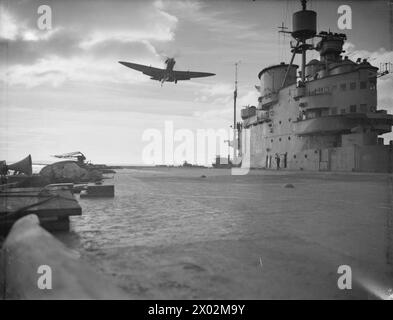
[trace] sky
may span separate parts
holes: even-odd
[[[165,128],[173,126],[174,133],[187,131],[191,139],[196,139],[198,130],[226,130],[229,135],[233,117],[234,63],[240,61],[238,72],[238,120],[241,106],[257,104],[258,93],[254,86],[258,84],[257,74],[263,67],[290,60],[289,37],[276,32],[283,21],[290,29],[292,12],[301,9],[298,1],[224,0],[88,1],[56,1],[0,0],[0,158],[10,163],[31,154],[34,162],[53,161],[51,155],[81,150],[92,163],[123,164],[144,164],[150,131],[160,132],[165,141]],[[345,48],[353,59],[357,57],[369,58],[371,63],[378,66],[380,62],[393,62],[389,28],[389,13],[387,1],[315,1],[309,1],[309,7],[318,12],[318,31],[329,30],[337,32],[338,7],[343,3],[352,7],[352,30],[344,30],[348,37]],[[120,65],[117,61],[128,61],[163,68],[165,56],[176,58],[175,69],[217,73],[216,76],[163,85],[138,72]],[[379,108],[393,112],[393,75],[378,79]],[[52,29],[40,30],[36,24],[41,15],[37,11],[41,4],[49,5],[52,12]],[[216,154],[205,149],[207,162],[212,161]],[[317,52],[309,52],[308,58],[318,58]],[[175,160],[178,164],[184,160],[180,154]],[[393,138],[391,134],[385,141]]]

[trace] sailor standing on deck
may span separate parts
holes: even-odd
[[[280,168],[280,156],[277,152],[275,156],[277,168],[278,171]]]

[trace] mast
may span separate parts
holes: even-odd
[[[305,74],[306,58],[306,54],[307,50],[313,49],[313,45],[307,44],[307,40],[314,37],[316,34],[316,12],[311,10],[307,10],[307,0],[301,0],[302,10],[298,11],[293,14],[292,22],[293,24],[292,31],[285,31],[286,28],[284,26],[280,27],[280,33],[286,33],[290,34],[297,42],[295,46],[291,46],[292,50],[292,57],[288,67],[282,83],[282,87],[284,87],[288,73],[293,63],[296,54],[301,54],[301,85],[303,86],[306,79]]]
[[[234,99],[234,114],[233,133],[233,152],[234,152],[233,156],[233,160],[237,159],[237,143],[238,145],[237,136],[237,129],[236,110],[237,93],[238,79],[238,65],[239,65],[241,61],[240,60],[235,63],[235,80]]]
[[[392,52],[393,48],[393,0],[389,0],[389,16],[390,34],[390,49]]]
[[[306,39],[304,36],[301,40],[302,44],[302,54],[301,77],[303,85],[305,81],[305,73],[306,57],[306,53],[307,49],[306,44]],[[307,1],[305,0],[301,0],[302,10],[302,11],[306,11],[307,9]]]
[[[238,64],[241,62],[239,61],[235,63],[235,81],[234,98],[234,122],[233,127],[236,132],[236,106],[237,94],[238,74]]]

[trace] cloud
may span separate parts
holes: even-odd
[[[206,94],[210,96],[230,95],[233,93],[234,89],[232,84],[224,83],[219,83],[209,86],[205,86],[201,91]]]
[[[86,38],[85,40],[80,43],[80,47],[84,49],[88,49],[95,45],[108,41],[125,43],[129,42],[158,41],[172,41],[174,38],[174,30],[178,21],[178,18],[160,9],[158,5],[153,5],[154,10],[144,14],[147,22],[149,20],[149,26],[144,28],[109,28],[93,30]]]
[[[352,60],[356,60],[357,58],[366,59],[372,64],[378,67],[380,66],[380,63],[384,63],[386,62],[393,61],[393,51],[389,51],[384,48],[380,48],[380,49],[376,51],[358,50],[357,50],[355,45],[349,42],[346,42],[343,48],[344,48],[349,56]]]
[[[16,39],[16,38],[20,32],[19,29],[18,25],[14,17],[2,6],[0,6],[0,39],[12,40]]]
[[[221,96],[213,100],[209,106],[209,110],[205,111],[203,110],[194,112],[193,115],[198,118],[203,119],[226,119],[230,124],[233,119],[233,88],[229,94],[224,94],[224,92],[219,93]],[[237,101],[237,115],[240,116],[240,110],[245,106],[252,105],[256,105],[259,94],[256,90],[249,90],[244,93],[240,92]],[[239,121],[241,119],[238,117]]]
[[[199,13],[202,9],[206,7],[201,1],[193,0],[194,1],[188,0],[157,0],[154,4],[156,7],[162,10],[165,10],[177,13],[181,13],[183,17],[188,19],[189,18],[195,17],[197,13]]]
[[[231,9],[231,4],[226,5],[224,1],[214,3],[220,7],[224,2],[224,7],[225,11],[215,8],[208,2],[184,0],[160,0],[156,2],[156,6],[178,15],[181,19],[193,22],[203,26],[211,32],[230,38],[253,39],[259,39],[260,35],[257,31],[259,27],[255,24],[243,20],[237,9]]]
[[[74,56],[69,58],[52,55],[38,60],[34,64],[28,65],[14,65],[9,67],[7,71],[0,71],[1,78],[5,78],[9,86],[19,85],[23,85],[30,88],[42,85],[46,85],[54,87],[58,87],[67,81],[75,82],[94,83],[104,82],[109,83],[129,83],[144,82],[149,80],[141,74],[129,70],[121,66],[114,59],[102,59],[87,55],[79,56]],[[116,68],[120,68],[115,73]],[[123,72],[119,71],[123,68]]]
[[[389,51],[384,48],[380,48],[378,51],[356,50],[356,46],[351,43],[347,42],[347,44],[344,48],[352,60],[356,60],[358,58],[367,58],[370,63],[375,66],[379,67],[381,72],[384,67],[385,63],[393,62],[393,51]],[[393,67],[391,66],[391,72],[379,78],[377,87],[378,93],[378,109],[383,109],[387,110],[391,114],[393,114]],[[389,133],[382,136],[385,138],[385,143],[388,141],[393,139],[393,133]]]
[[[47,84],[51,86],[58,87],[67,81],[112,82],[118,83],[124,81],[131,83],[137,80],[144,82],[145,78],[137,73],[122,67],[123,72],[114,72],[118,66],[116,61],[123,60],[129,60],[144,64],[161,64],[161,58],[155,47],[155,43],[169,42],[174,39],[178,18],[164,11],[157,3],[149,2],[118,2],[116,6],[110,5],[106,2],[97,1],[93,14],[89,7],[89,2],[81,2],[78,10],[71,10],[67,7],[55,7],[63,4],[55,2],[52,9],[57,14],[53,24],[57,24],[54,29],[47,31],[41,31],[32,27],[32,21],[18,17],[20,6],[9,6],[9,10],[0,4],[0,76],[10,85],[23,85],[31,87]],[[130,15],[119,15],[119,12],[130,12]]]
[[[384,63],[392,63],[393,59],[393,51],[389,51],[384,48],[380,48],[378,51],[357,50],[354,44],[348,42],[344,48],[348,53],[349,57],[353,60],[357,60],[359,58],[366,59],[373,65],[380,68],[380,72],[384,70]],[[379,108],[385,107],[393,113],[393,97],[392,93],[393,87],[393,70],[391,66],[391,73],[387,74],[383,76],[378,79],[378,102]]]
[[[49,30],[43,31],[38,30],[40,29],[33,29],[27,26],[27,23],[23,21],[19,21],[12,13],[1,5],[0,6],[0,41],[15,41],[20,40],[28,42],[33,41],[47,40],[60,30],[60,28],[54,28]]]

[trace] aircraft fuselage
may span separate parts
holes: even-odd
[[[165,61],[166,67],[163,69],[129,62],[119,61],[119,63],[124,65],[128,67],[143,73],[146,75],[150,76],[150,79],[160,81],[161,85],[165,82],[172,82],[177,83],[178,81],[189,80],[192,78],[198,78],[203,77],[214,76],[214,73],[200,72],[188,71],[184,71],[174,70],[174,66],[176,62],[174,58],[167,58]]]
[[[168,72],[172,72],[173,70],[173,68],[176,62],[174,58],[168,58],[168,60],[167,58],[165,62],[166,64],[166,69]]]
[[[161,83],[165,82],[173,82],[177,83],[177,80],[175,79],[173,69],[176,62],[174,58],[167,58],[165,62],[166,66],[166,72],[164,76],[160,79]]]

